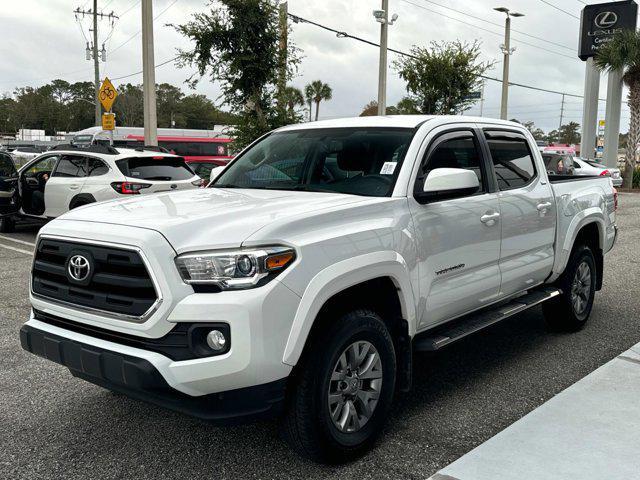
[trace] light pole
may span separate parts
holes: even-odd
[[[508,114],[507,110],[508,102],[509,66],[509,58],[516,48],[510,48],[510,29],[511,17],[521,17],[525,15],[517,12],[511,12],[507,7],[498,7],[493,9],[506,14],[505,29],[505,39],[504,44],[500,46],[504,56],[503,63],[502,95],[501,104],[501,119],[506,120]]]
[[[157,121],[156,108],[155,75],[154,47],[153,24],[152,0],[142,0],[142,42],[143,64],[143,101],[144,123],[144,139],[145,145],[158,146],[157,133]]]
[[[382,9],[373,11],[374,18],[381,24],[380,47],[379,72],[378,99],[378,115],[386,115],[386,84],[387,62],[387,52],[388,26],[394,24],[398,17],[397,13],[393,15],[390,21],[388,17],[389,0],[382,0]]]

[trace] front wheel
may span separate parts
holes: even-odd
[[[576,248],[572,253],[566,269],[557,284],[562,291],[560,296],[543,304],[543,310],[547,323],[554,329],[577,331],[584,326],[590,315],[594,303],[597,275],[594,256],[590,248],[584,245]]]
[[[356,310],[343,316],[322,334],[310,340],[314,343],[299,368],[297,378],[289,399],[287,411],[282,425],[285,438],[294,450],[312,460],[325,463],[337,463],[350,460],[364,453],[373,443],[384,425],[393,397],[396,378],[396,358],[392,338],[382,319],[374,312],[367,310]]]

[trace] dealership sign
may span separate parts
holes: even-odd
[[[626,29],[635,30],[636,28],[638,5],[632,0],[587,5],[583,10],[581,16],[581,29],[579,45],[579,58],[585,60],[594,56],[600,46],[607,42],[617,33]]]

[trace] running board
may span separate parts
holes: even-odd
[[[537,305],[561,294],[561,290],[554,288],[541,288],[520,296],[508,302],[492,308],[491,307],[478,313],[468,315],[443,326],[434,329],[418,336],[414,341],[414,351],[436,351],[456,341]]]

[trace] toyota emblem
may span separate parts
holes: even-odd
[[[615,12],[609,11],[605,11],[600,13],[594,18],[594,23],[597,28],[603,29],[607,29],[614,26],[618,20],[618,16]]]
[[[67,271],[71,279],[72,279],[78,282],[82,282],[86,280],[89,276],[91,272],[91,265],[89,261],[85,256],[81,255],[73,255],[69,260],[67,268]]]

